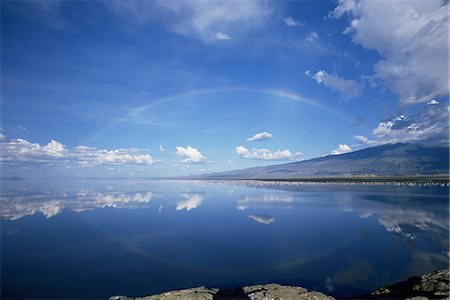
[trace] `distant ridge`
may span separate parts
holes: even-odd
[[[420,144],[412,144],[398,143],[396,144],[387,144],[343,154],[339,155],[330,155],[309,160],[277,165],[266,166],[250,168],[246,169],[192,176],[189,178],[202,179],[291,179],[339,177],[360,177],[419,176],[442,175],[448,176],[449,172],[449,147],[439,146],[432,146]]]

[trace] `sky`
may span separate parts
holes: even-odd
[[[336,155],[388,143],[404,142],[449,145],[449,26],[448,1],[423,0],[257,1],[162,0],[16,1],[3,0],[1,4],[1,96],[0,160],[2,176],[45,177],[89,177],[93,176],[132,177],[160,177],[207,173],[304,160],[327,155]]]

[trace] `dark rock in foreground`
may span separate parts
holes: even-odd
[[[190,300],[198,299],[201,300],[224,299],[250,299],[254,300],[285,299],[323,300],[333,300],[334,298],[323,294],[319,292],[309,291],[300,287],[284,286],[276,284],[268,284],[264,285],[259,285],[249,286],[241,288],[229,290],[210,289],[203,287],[168,292],[157,295],[149,296],[141,298],[131,298],[124,296],[118,296],[110,297],[109,300],[173,300],[177,299]]]
[[[367,295],[362,296],[363,298],[372,299],[401,299],[417,297],[416,299],[449,299],[449,270],[447,269],[424,274],[420,276],[414,276],[409,278],[405,281],[399,282],[384,288],[381,288],[374,291]]]
[[[280,300],[298,299],[309,300],[331,300],[335,298],[323,294],[319,292],[311,291],[301,287],[291,286],[284,286],[276,284],[268,284],[264,285],[258,285],[248,286],[241,288],[222,290],[215,288],[210,289],[205,287],[201,287],[175,291],[166,292],[158,295],[154,295],[141,298],[132,298],[124,296],[114,296],[109,298],[109,300],[184,300],[197,299],[201,300],[220,299],[225,299]],[[412,299],[417,300],[440,299],[449,299],[449,270],[447,269],[411,277],[404,281],[382,288],[378,289],[368,294],[353,298],[356,299]]]

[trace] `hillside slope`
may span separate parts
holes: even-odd
[[[423,145],[417,144],[399,144],[388,144],[365,149],[339,155],[330,155],[314,159],[285,164],[259,167],[218,173],[206,174],[194,177],[208,179],[275,179],[298,178],[344,177],[357,176],[409,176],[424,175],[449,174],[449,148]]]

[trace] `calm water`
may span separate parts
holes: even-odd
[[[1,203],[1,298],[104,298],[118,294],[141,296],[169,290],[195,286],[226,287],[269,282],[300,285],[334,295],[354,295],[422,273],[448,267],[449,251],[449,200],[447,187],[416,187],[340,185],[264,186],[246,186],[226,183],[136,180],[83,180],[67,182],[31,181],[3,181]]]

